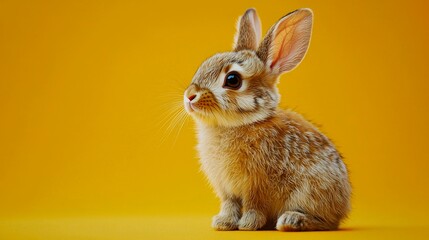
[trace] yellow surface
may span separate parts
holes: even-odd
[[[428,5],[425,1],[248,1],[244,2],[234,1],[24,1],[0,0],[0,239],[274,239],[292,236],[296,239],[395,239],[428,239],[429,165],[428,139],[429,134]],[[173,121],[171,114],[180,103],[183,91],[202,60],[216,52],[230,50],[236,19],[249,7],[255,7],[260,15],[264,32],[281,16],[297,8],[308,7],[314,10],[314,33],[309,51],[304,61],[297,69],[281,78],[282,105],[294,108],[308,118],[322,125],[321,129],[337,144],[349,167],[354,188],[353,210],[342,231],[318,233],[241,232],[221,233],[210,230],[210,217],[218,210],[218,202],[200,172],[194,148],[196,143],[192,121]]]
[[[292,239],[296,240],[307,239],[340,239],[338,240],[351,239],[379,240],[382,239],[428,239],[429,235],[429,228],[410,226],[402,226],[398,227],[390,226],[356,226],[344,228],[338,231],[322,232],[295,232],[261,231],[254,232],[239,231],[221,232],[212,230],[209,226],[210,222],[210,217],[191,217],[187,216],[161,217],[157,217],[151,217],[81,218],[55,219],[8,220],[4,222],[0,222],[0,238],[11,240],[19,239],[32,240],[38,239],[45,240],[105,239],[160,239],[164,240],[175,239],[202,239],[206,240],[217,239],[227,240],[244,239],[248,240],[257,239]]]

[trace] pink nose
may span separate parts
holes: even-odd
[[[189,101],[192,101],[194,98],[195,100],[196,94],[192,94],[194,95],[188,96]]]

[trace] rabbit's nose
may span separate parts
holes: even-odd
[[[189,101],[192,102],[192,100],[196,98],[197,95],[195,94],[191,94],[193,95],[188,96]]]

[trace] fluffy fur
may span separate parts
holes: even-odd
[[[218,230],[255,230],[265,227],[269,228],[274,227],[282,231],[330,230],[338,228],[340,221],[345,218],[350,208],[350,198],[351,190],[346,167],[332,142],[310,123],[293,111],[279,109],[278,105],[280,97],[276,85],[279,75],[296,67],[304,57],[310,41],[312,24],[312,12],[308,9],[299,9],[280,19],[268,32],[260,45],[260,22],[255,10],[250,9],[240,18],[233,52],[216,54],[201,65],[185,93],[184,102],[186,110],[196,120],[198,132],[198,148],[202,168],[222,203],[220,213],[213,218],[213,227]],[[239,74],[243,82],[240,88],[235,90],[224,88],[225,77],[233,71]]]

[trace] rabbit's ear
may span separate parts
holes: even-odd
[[[257,51],[257,54],[262,61],[270,68],[273,73],[279,74],[293,70],[303,59],[309,46],[312,30],[313,14],[310,9],[299,9],[288,14],[280,19],[269,31]]]
[[[258,46],[261,39],[261,25],[260,20],[257,14],[255,9],[252,8],[247,10],[240,18],[237,24],[237,31],[235,36],[234,45],[234,51],[247,50],[256,50]]]

